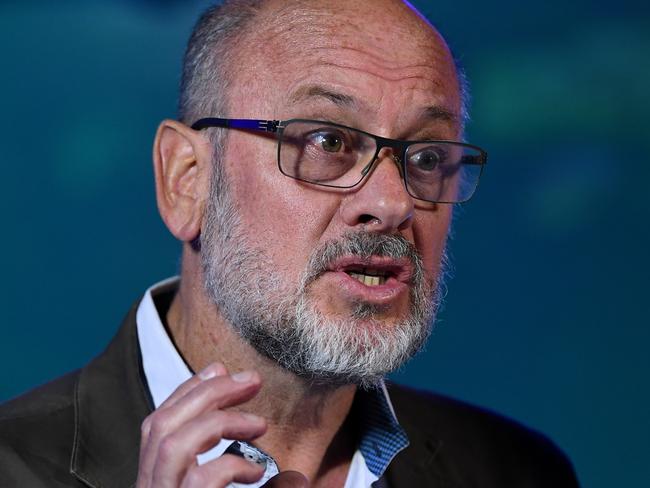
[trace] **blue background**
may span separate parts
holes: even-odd
[[[497,410],[549,434],[571,456],[584,487],[650,487],[650,328],[649,312],[650,185],[650,8],[648,2],[558,1],[538,2],[414,1],[436,23],[468,69],[474,100],[468,140],[488,148],[491,159],[477,196],[459,211],[452,248],[455,270],[444,312],[426,351],[395,377],[400,381],[446,393]],[[0,399],[5,399],[85,363],[107,344],[131,302],[150,284],[176,272],[180,248],[161,223],[155,207],[150,158],[151,143],[158,120],[174,116],[180,63],[185,42],[204,1],[78,1],[0,3],[1,94],[0,145],[3,279],[1,283]]]

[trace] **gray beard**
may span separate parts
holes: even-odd
[[[363,388],[372,388],[380,382],[384,375],[401,367],[422,348],[429,335],[443,296],[447,259],[444,252],[437,279],[432,284],[426,279],[421,257],[413,245],[400,235],[387,235],[362,231],[350,232],[335,241],[326,242],[314,250],[298,285],[293,288],[276,273],[272,261],[265,252],[250,245],[236,210],[230,200],[227,185],[223,181],[213,183],[200,245],[205,290],[208,296],[218,307],[222,315],[239,335],[260,353],[314,385],[325,387],[335,387],[346,384],[356,384]],[[414,269],[410,287],[410,308],[405,317],[392,321],[381,320],[382,307],[362,302],[356,303],[353,312],[346,317],[325,315],[318,310],[310,294],[310,284],[320,276],[336,258],[351,255],[364,259],[374,256],[409,259]]]

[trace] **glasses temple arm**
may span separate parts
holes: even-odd
[[[215,127],[241,129],[265,131],[276,133],[281,121],[273,120],[245,119],[204,118],[202,118],[192,124],[191,128],[195,130],[201,130],[206,128]]]
[[[486,158],[482,155],[466,155],[461,158],[460,162],[461,164],[474,165],[482,165],[486,164]]]

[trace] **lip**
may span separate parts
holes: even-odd
[[[409,259],[397,259],[388,257],[372,256],[366,259],[355,256],[349,256],[337,260],[330,265],[324,275],[331,278],[342,292],[356,300],[379,305],[388,305],[404,293],[408,291],[413,271]],[[371,268],[386,272],[391,275],[382,285],[368,286],[347,274],[345,270]]]
[[[392,279],[404,284],[410,284],[413,271],[411,262],[405,258],[397,259],[389,257],[377,256],[371,256],[367,258],[362,258],[358,256],[346,256],[336,260],[327,267],[329,271],[345,273],[346,270],[353,268],[373,268],[390,273]]]

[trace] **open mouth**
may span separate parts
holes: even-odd
[[[372,268],[361,268],[357,269],[352,268],[343,270],[345,273],[367,286],[377,286],[385,284],[388,279],[392,276],[392,273],[380,269]]]
[[[393,258],[378,256],[373,256],[364,259],[357,256],[347,256],[336,260],[330,267],[331,271],[343,272],[364,285],[370,287],[378,287],[384,285],[393,283],[395,286],[398,283],[408,284],[411,278],[412,268],[411,264],[407,259],[401,258],[397,259]]]

